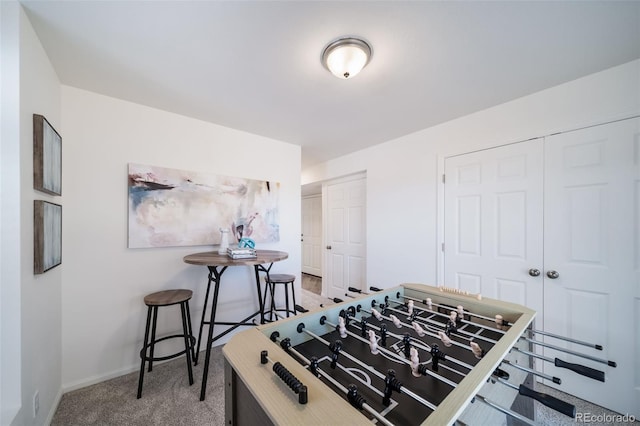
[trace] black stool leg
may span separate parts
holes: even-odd
[[[188,329],[188,334],[189,336],[193,336],[192,324],[191,321],[189,304],[187,301],[186,306],[187,323]],[[195,366],[195,344],[191,344],[191,358]]]
[[[294,315],[297,315],[296,305],[295,288],[294,282],[292,281],[291,283],[291,287],[293,303],[293,307],[294,307],[293,311]]]
[[[264,323],[265,316],[266,312],[266,306],[267,295],[269,292],[270,285],[268,280],[269,279],[265,280],[265,287],[263,299],[262,304],[263,310],[261,314],[262,316],[262,323]]]
[[[152,334],[150,345],[150,352],[148,372],[152,372],[152,366],[154,355],[154,349],[156,338],[156,331],[157,321],[158,307],[154,305],[151,309],[153,310]]]
[[[286,315],[287,319],[288,318],[290,313],[289,304],[289,300],[288,283],[286,283],[284,284],[285,296]]]
[[[149,331],[151,318],[151,308],[149,305],[148,310],[143,347],[140,353],[141,361],[141,367],[139,377],[139,382],[138,386],[137,399],[141,398],[145,365],[146,352],[149,335]]]
[[[190,386],[193,384],[192,361],[191,355],[193,346],[191,343],[191,336],[188,329],[187,321],[187,317],[188,301],[180,303],[183,328],[185,347],[185,352],[188,369],[189,381]]]
[[[275,296],[276,284],[273,282],[270,283],[271,289],[271,306],[270,319],[272,322],[275,314],[275,320],[277,320],[277,308],[275,300]]]

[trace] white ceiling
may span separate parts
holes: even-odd
[[[321,1],[21,1],[62,83],[302,146],[303,168],[620,64],[640,57],[640,1],[416,1],[336,2]],[[343,35],[360,35],[372,45],[374,54],[368,67],[351,80],[338,80],[319,63],[322,51],[327,43]]]

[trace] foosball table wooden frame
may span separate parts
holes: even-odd
[[[417,419],[413,424],[432,425],[449,425],[454,423],[498,367],[505,356],[517,342],[527,327],[531,325],[536,312],[523,306],[446,289],[417,284],[403,284],[399,286],[362,296],[315,311],[266,324],[238,333],[223,348],[225,359],[225,416],[227,425],[272,424],[280,425],[345,424],[371,424],[371,420],[354,407],[341,395],[333,391],[300,363],[273,341],[273,334],[288,337],[293,346],[313,338],[301,329],[311,330],[319,335],[335,332],[337,319],[348,310],[361,318],[360,308],[367,310],[384,300],[391,300],[398,305],[408,300],[415,300],[418,307],[428,299],[437,305],[454,308],[460,305],[464,306],[464,311],[489,318],[499,314],[509,326],[499,339],[425,419]],[[300,402],[299,397],[261,358],[263,351],[267,351],[269,360],[272,364],[279,363],[286,368],[287,375],[304,384],[306,392],[304,404]],[[328,322],[322,324],[321,317],[327,318]]]

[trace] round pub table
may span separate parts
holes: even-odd
[[[256,250],[256,258],[233,259],[225,254],[219,254],[215,251],[196,253],[188,255],[183,258],[184,262],[189,264],[205,266],[209,269],[207,287],[198,338],[194,362],[197,365],[204,324],[209,326],[207,340],[205,361],[200,398],[201,401],[205,399],[211,348],[212,343],[240,326],[251,326],[256,324],[248,321],[260,314],[260,323],[264,325],[264,305],[259,274],[263,271],[269,278],[269,272],[274,263],[289,258],[286,252],[270,250]],[[259,307],[259,311],[252,314],[238,322],[216,322],[215,318],[220,284],[222,275],[228,267],[236,266],[254,266],[256,285]],[[210,318],[208,322],[206,319],[206,312],[212,283],[214,287]],[[231,327],[215,336],[213,333],[215,325],[226,325]]]

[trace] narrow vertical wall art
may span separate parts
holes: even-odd
[[[61,195],[62,154],[61,137],[43,115],[33,114],[33,128],[34,142],[33,146],[34,156],[34,162],[33,166],[34,174],[34,189],[53,195]]]
[[[41,274],[61,264],[62,244],[62,206],[60,205],[40,200],[34,200],[34,274]]]

